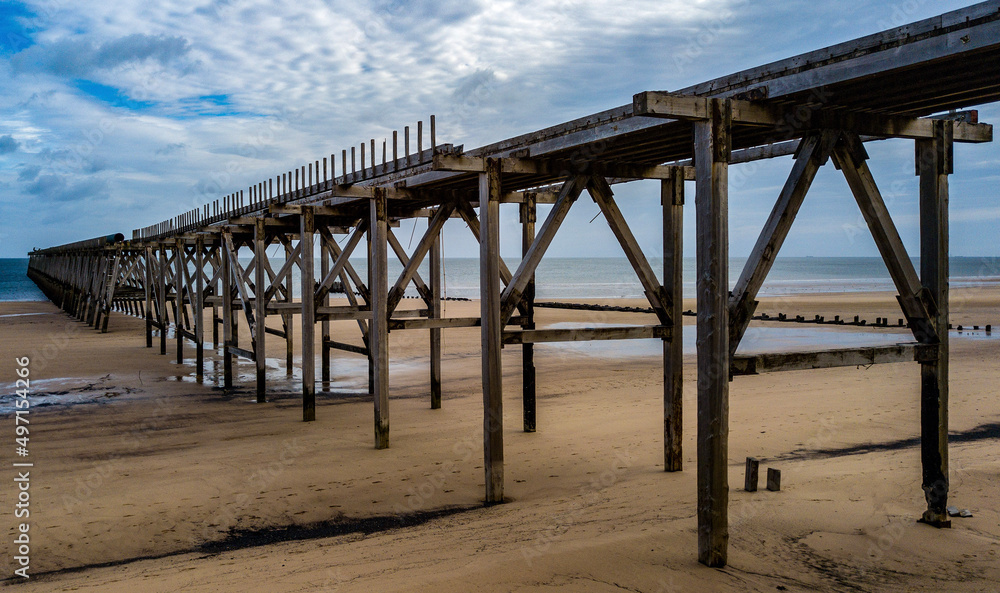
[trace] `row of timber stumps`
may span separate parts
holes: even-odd
[[[160,353],[167,353],[167,328],[174,327],[178,360],[184,360],[184,340],[195,341],[198,376],[203,375],[204,311],[212,309],[213,343],[223,326],[224,386],[232,387],[234,355],[256,361],[258,400],[265,399],[264,344],[269,334],[285,340],[289,369],[294,335],[301,341],[303,420],[315,420],[316,342],[324,381],[328,376],[330,348],[368,357],[376,448],[389,446],[388,332],[412,329],[430,329],[430,407],[441,406],[441,331],[448,328],[481,327],[485,503],[504,502],[503,347],[521,346],[524,431],[536,430],[533,343],[657,338],[663,342],[664,468],[682,470],[682,240],[686,182],[694,182],[697,322],[697,509],[699,561],[714,568],[726,565],[729,539],[729,387],[734,377],[745,373],[891,362],[918,362],[920,369],[922,487],[927,505],[920,520],[936,527],[948,527],[948,206],[954,142],[990,143],[994,131],[972,112],[942,113],[998,100],[995,65],[1000,58],[1000,0],[992,0],[932,19],[673,92],[645,91],[628,105],[472,150],[437,142],[432,119],[430,150],[424,150],[419,125],[416,154],[410,152],[408,129],[399,155],[397,133],[382,143],[382,163],[376,162],[376,140],[361,144],[359,169],[354,148],[342,151],[340,176],[334,170],[334,154],[163,222],[135,231],[131,241],[51,248],[31,253],[31,275],[54,301],[106,328],[109,308],[118,304],[146,319],[146,345],[153,347],[153,328],[160,331]],[[915,341],[884,347],[740,357],[736,351],[758,309],[757,297],[818,171],[831,162],[844,176],[893,281],[904,320]],[[576,201],[585,192],[596,203],[639,280],[656,321],[648,325],[563,329],[535,328],[535,271]],[[733,290],[729,290],[729,169],[732,164],[792,155],[792,168]],[[914,140],[916,173],[919,179],[920,271],[914,267],[869,167],[865,142],[890,138]],[[480,315],[469,318],[445,318],[441,308],[441,228],[453,217],[479,241]],[[617,204],[611,186],[639,179],[658,181],[662,211],[663,281],[659,280]],[[519,208],[522,259],[513,273],[500,256],[500,210],[509,203]],[[400,219],[427,219],[427,230],[414,249],[405,251],[391,230]],[[330,336],[329,321],[356,321],[363,346],[347,344]],[[348,260],[364,240],[369,274],[360,276]],[[419,309],[398,309],[405,290],[413,288],[423,299]],[[386,258],[391,248],[404,270],[391,285]],[[276,271],[266,255],[272,244],[284,250],[285,261]],[[250,348],[241,348],[236,315],[246,317]],[[349,304],[331,305],[330,292],[339,280]],[[536,230],[537,204],[552,205]],[[267,315],[281,318],[281,329],[265,327]],[[428,279],[417,272],[425,257],[430,264]],[[240,251],[254,255],[249,266],[241,266]]]

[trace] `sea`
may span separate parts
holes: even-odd
[[[761,291],[761,297],[814,293],[894,291],[888,271],[881,259],[876,257],[786,257],[777,259]],[[626,258],[547,258],[542,260],[536,273],[537,299],[643,298],[642,287]],[[479,263],[477,258],[445,258],[443,268],[443,291],[445,297],[474,299],[479,297]],[[1000,257],[952,257],[950,261],[951,287],[986,285],[1000,282]],[[45,297],[26,276],[28,260],[24,259],[0,259],[0,301],[44,301]],[[696,262],[694,258],[684,258],[684,297],[695,297]],[[735,283],[745,263],[746,258],[731,258],[729,265],[731,286]],[[398,261],[390,259],[390,285],[402,269]],[[361,277],[368,275],[364,259],[351,262]],[[662,271],[662,259],[650,258],[650,264],[659,275]],[[516,258],[504,258],[513,272],[519,262]],[[418,272],[427,278],[427,266],[425,261]],[[279,256],[271,261],[276,270],[282,263]],[[242,266],[250,265],[250,259],[241,258]],[[293,279],[295,287],[299,285],[296,270]],[[412,286],[407,295],[417,296]],[[913,262],[919,272],[919,257]]]

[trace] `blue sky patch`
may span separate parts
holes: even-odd
[[[155,103],[144,101],[138,101],[130,98],[119,89],[115,87],[94,82],[89,80],[80,79],[74,81],[74,86],[83,93],[104,103],[117,107],[121,107],[135,111],[141,111],[146,110],[152,107]]]
[[[36,16],[22,3],[5,1],[0,6],[0,54],[9,55],[17,53],[35,44],[32,38],[33,29],[28,28],[23,25],[23,20],[32,18]]]

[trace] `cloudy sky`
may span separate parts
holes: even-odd
[[[860,0],[758,2],[745,0],[665,0],[634,2],[602,0],[419,0],[411,2],[350,0],[168,0],[161,2],[114,0],[0,1],[0,196],[0,257],[22,257],[28,250],[149,225],[372,137],[380,139],[436,113],[439,140],[470,148],[630,102],[634,92],[677,88],[962,7],[969,2],[904,0],[895,3]],[[952,187],[953,254],[1000,256],[1000,149],[995,145],[958,145]],[[830,166],[821,172],[783,251],[783,255],[878,255],[842,177]],[[787,158],[732,170],[731,241],[734,256],[748,253],[791,165]],[[871,147],[872,166],[911,253],[917,253],[917,203],[911,141],[888,141]],[[614,239],[589,199],[576,204],[568,225],[553,246],[552,255],[619,255]],[[660,245],[658,186],[645,182],[616,187],[622,206],[645,248],[654,254]],[[446,235],[446,255],[475,254],[464,225],[450,223]],[[519,248],[515,209],[504,213],[504,251],[513,255]],[[983,121],[1000,122],[1000,108],[981,108]],[[687,255],[693,255],[693,218],[687,221]]]

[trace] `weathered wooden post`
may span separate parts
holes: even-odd
[[[369,244],[370,248],[369,268],[370,272],[371,318],[369,339],[370,359],[373,369],[374,434],[376,450],[389,447],[389,419],[388,384],[389,378],[388,367],[389,363],[388,340],[388,275],[387,264],[388,231],[387,194],[384,188],[378,187],[373,190],[373,197],[370,202]]]
[[[282,319],[286,335],[285,339],[286,351],[286,374],[289,378],[293,375],[294,361],[294,340],[293,317],[292,312],[283,310],[282,314]],[[293,283],[292,274],[289,273],[285,278],[284,283],[286,291],[285,302],[289,304],[293,303]],[[294,251],[289,240],[284,243],[286,261],[291,259],[294,255]]]
[[[302,359],[303,421],[315,421],[315,314],[314,241],[315,224],[313,207],[304,206],[300,215],[300,248]]]
[[[936,306],[936,311],[930,311],[930,321],[936,332],[936,340],[924,339],[924,343],[937,345],[936,359],[921,362],[921,443],[922,483],[927,505],[922,517],[922,522],[938,527],[950,527],[950,521],[946,510],[949,490],[948,413],[949,343],[948,339],[949,303],[949,196],[948,175],[953,172],[953,122],[939,120],[934,122],[935,139],[916,141],[917,172],[919,176],[920,195],[921,283],[927,295]]]
[[[196,376],[198,382],[202,382],[204,375],[204,319],[205,301],[204,268],[205,264],[204,257],[204,238],[199,234],[195,246],[195,271],[196,275],[195,286],[195,293],[192,299],[192,305],[194,313],[196,352]]]
[[[146,348],[152,348],[152,312],[153,280],[153,268],[154,262],[152,248],[147,245],[144,250],[145,258],[144,278],[145,322]]]
[[[501,195],[500,164],[499,159],[486,159],[485,172],[479,175],[480,231],[480,281],[482,356],[482,376],[484,400],[484,440],[485,502],[490,504],[503,502],[504,492],[503,422],[502,407],[502,338],[500,262],[499,245],[499,207]]]
[[[177,364],[183,364],[184,330],[183,324],[184,314],[184,275],[185,257],[184,240],[179,238],[174,241],[175,259],[174,283],[177,307],[176,305],[175,333],[177,353]]]
[[[255,265],[254,308],[254,320],[255,326],[252,330],[255,350],[254,354],[256,370],[256,398],[258,403],[264,403],[266,399],[266,302],[265,298],[266,274],[266,255],[267,243],[265,219],[257,218],[254,222],[255,235],[254,239]]]
[[[164,242],[158,242],[159,259],[158,274],[159,319],[160,323],[160,355],[166,355],[167,351],[167,286],[166,277],[167,267],[166,246]]]
[[[709,101],[709,119],[694,123],[696,182],[697,288],[698,410],[698,516],[699,562],[714,567],[726,566],[728,544],[728,392],[729,385],[728,258],[728,165],[730,154],[731,105],[726,99]]]
[[[663,292],[671,298],[669,313],[673,324],[670,340],[663,340],[664,370],[664,467],[667,472],[681,471],[683,464],[682,446],[683,426],[683,228],[684,176],[681,169],[674,169],[669,179],[661,181],[661,203],[663,210]]]
[[[522,347],[522,382],[523,428],[524,432],[536,432],[536,376],[534,360],[534,348],[532,343],[524,343]],[[537,218],[537,211],[535,198],[533,194],[529,193],[519,207],[520,220],[522,227],[522,257],[526,256],[535,238],[535,230]],[[535,329],[534,316],[535,282],[535,275],[532,273],[523,293],[522,329],[531,330]]]
[[[442,276],[441,231],[432,243],[429,253],[429,277],[431,296],[431,304],[429,314],[430,319],[440,319],[442,315],[441,299],[442,295]],[[431,409],[441,409],[442,386],[441,381],[442,332],[440,328],[431,328],[429,349],[430,359],[430,387]]]
[[[330,320],[324,315],[321,322],[321,381],[328,385],[331,380],[331,355],[329,343],[331,339]],[[321,234],[320,243],[321,266],[320,267],[320,278],[325,279],[330,271],[330,258],[326,243],[327,241],[325,234]],[[330,303],[329,293],[328,291],[317,305],[327,307]],[[326,163],[324,158],[324,179],[326,176],[325,165]]]
[[[229,247],[224,239],[220,244],[219,250],[221,261],[221,286],[220,295],[222,299],[223,353],[224,388],[229,390],[233,385],[233,355],[230,349],[233,344],[232,275],[231,265],[229,257]]]

